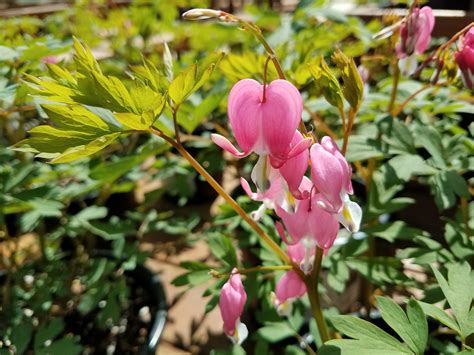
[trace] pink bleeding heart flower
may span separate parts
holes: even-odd
[[[276,286],[275,292],[272,296],[272,301],[275,306],[277,311],[280,316],[287,316],[291,314],[292,306],[293,301],[298,298],[302,297],[306,292],[306,286],[305,284],[295,271],[291,270],[284,274],[278,282]]]
[[[459,49],[455,54],[455,59],[457,63],[461,73],[462,80],[465,86],[470,90],[474,91],[474,28],[471,28],[464,36],[461,42]]]
[[[240,322],[240,318],[244,308],[247,299],[247,295],[243,286],[240,275],[235,267],[229,279],[222,287],[219,302],[219,306],[224,325],[223,325],[225,334],[231,339],[234,344],[240,344],[245,340],[248,335],[248,331],[246,325]]]
[[[257,192],[252,191],[248,182],[243,178],[241,178],[241,184],[244,190],[252,200],[263,202],[259,209],[252,214],[253,218],[257,220],[261,218],[266,209],[274,209],[275,205],[283,206],[286,210],[290,210],[294,204],[294,198],[300,199],[308,197],[311,187],[300,190],[300,186],[309,163],[309,150],[305,149],[297,155],[289,159],[278,169],[271,167],[269,156],[260,156],[258,162],[254,167],[251,174],[252,180],[257,187]],[[294,147],[301,143],[304,139],[301,133],[296,130],[290,147]]]
[[[332,138],[326,136],[322,138],[321,143],[317,143],[312,146],[310,151],[310,155],[312,163],[311,172],[313,182],[316,188],[320,193],[320,199],[318,202],[323,208],[332,213],[339,213],[344,203],[344,195],[347,193],[352,195],[353,191],[351,180],[352,171],[350,166],[341,153]]]
[[[288,255],[293,262],[299,265],[301,270],[306,274],[309,274],[312,270],[312,258],[315,253],[315,246],[310,243],[309,247],[304,246],[307,245],[301,241],[292,245],[288,245],[287,250],[288,248]],[[281,228],[280,231],[281,233]]]
[[[284,242],[291,245],[301,242],[308,251],[317,246],[325,250],[330,248],[333,244],[339,229],[339,225],[337,215],[330,213],[325,210],[317,203],[318,199],[318,195],[303,200],[297,201],[296,209],[294,213],[290,213],[277,206],[276,211],[278,216],[282,219],[283,223],[291,238],[287,239],[284,229],[280,223],[276,223],[276,228]]]
[[[345,226],[351,232],[358,232],[362,216],[362,211],[359,205],[349,199],[349,194],[353,194],[353,190],[351,180],[352,171],[350,166],[344,157],[340,152],[335,142],[329,136],[322,137],[321,144],[314,144],[311,148],[310,154],[312,163],[311,172],[314,185],[319,193],[315,198],[318,204],[327,211],[338,215],[339,222]]]
[[[280,167],[279,171],[286,182],[289,190],[295,198],[302,199],[309,196],[309,190],[300,190],[300,186],[307,169],[308,169],[309,157],[309,150],[305,148],[298,154],[289,159]],[[300,132],[296,131],[289,148],[301,147],[306,141]]]
[[[213,134],[212,139],[217,145],[237,157],[244,157],[254,152],[260,155],[269,155],[273,166],[278,168],[288,159],[298,154],[309,146],[311,140],[307,140],[292,149],[289,147],[301,117],[303,105],[300,93],[292,84],[285,80],[276,80],[267,85],[265,92],[265,97],[263,97],[263,86],[253,79],[245,79],[238,82],[232,89],[229,95],[228,106],[228,114],[231,126],[237,142],[243,151],[241,152],[233,146],[231,142],[221,135]]]
[[[424,53],[428,47],[431,40],[431,34],[433,30],[435,22],[435,18],[431,8],[427,6],[420,9],[416,7],[400,27],[400,42],[397,44],[396,49],[397,54],[400,59],[399,64],[400,69],[404,75],[411,75],[417,70],[417,61],[415,55]]]
[[[435,18],[431,8],[427,6],[420,9],[416,7],[400,27],[400,41],[395,48],[400,59],[415,53],[420,54],[424,53],[428,46],[431,40],[431,36],[435,23]]]

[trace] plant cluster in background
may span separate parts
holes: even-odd
[[[134,303],[134,271],[148,256],[138,248],[143,237],[159,233],[174,235],[187,245],[204,238],[218,264],[211,266],[193,259],[182,264],[186,271],[173,284],[190,287],[212,281],[203,296],[209,296],[206,313],[220,303],[225,333],[235,340],[232,353],[354,353],[380,354],[467,353],[473,349],[473,311],[474,211],[472,200],[474,160],[472,83],[474,75],[473,24],[446,41],[430,38],[435,20],[429,8],[412,3],[404,20],[390,16],[369,23],[328,10],[324,1],[301,2],[292,14],[278,14],[266,8],[246,7],[252,22],[222,11],[198,9],[185,13],[187,19],[216,18],[217,22],[182,22],[179,14],[196,4],[187,1],[150,4],[134,0],[129,7],[108,8],[93,1],[81,1],[69,10],[39,20],[28,17],[3,20],[0,26],[0,95],[1,267],[6,270],[2,280],[1,352],[33,350],[38,353],[100,351],[88,348],[87,336],[68,326],[87,314],[118,350],[137,349],[121,339],[137,338],[131,326],[123,328],[123,314],[143,307]],[[209,202],[217,195],[203,192],[204,178],[225,201],[212,217],[177,212],[180,206]],[[220,184],[223,174],[229,174],[229,165],[236,169],[242,189],[226,190]],[[211,141],[238,157],[254,152],[259,155],[237,160],[224,155]],[[147,190],[142,186],[158,180],[158,187]],[[230,142],[235,139],[243,154]],[[338,220],[348,229],[339,230]]]

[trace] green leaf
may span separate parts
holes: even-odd
[[[171,283],[175,286],[186,286],[184,285],[195,286],[201,284],[208,281],[212,278],[209,274],[209,270],[207,269],[205,270],[191,271],[181,275],[175,278]]]
[[[429,175],[433,174],[437,172],[437,170],[429,166],[421,157],[417,155],[413,155],[403,154],[404,155],[399,155],[389,160],[387,163],[393,170],[397,177],[401,180],[407,182],[413,175]]]
[[[220,65],[220,69],[229,80],[233,82],[237,82],[243,78],[251,78],[263,80],[263,69],[267,56],[258,54],[252,51],[245,51],[245,52],[236,54],[232,52],[225,56]],[[273,65],[268,65],[268,80],[272,80],[278,78],[278,75]]]
[[[452,309],[458,324],[461,331],[461,337],[465,338],[472,333],[473,328],[470,322],[470,315],[473,298],[473,287],[472,287],[474,278],[472,274],[471,269],[468,263],[465,262],[461,264],[453,264],[448,266],[448,280],[446,280],[440,272],[436,268],[432,267],[432,269],[439,284],[448,302]]]
[[[420,354],[424,354],[427,345],[428,339],[428,325],[427,320],[423,311],[415,299],[409,299],[407,307],[407,312],[408,318],[412,326],[414,334],[412,337],[415,343]]]
[[[76,146],[68,149],[64,152],[52,160],[51,163],[56,164],[74,161],[82,158],[87,157],[96,153],[103,149],[115,141],[122,133],[118,132],[102,136],[89,143],[85,145],[80,146]]]
[[[216,59],[205,68],[202,72],[198,72],[198,68],[196,64],[192,65],[184,71],[179,74],[171,83],[169,87],[169,95],[176,105],[180,105],[186,98],[201,87],[210,77],[218,64],[225,54],[219,53]]]
[[[236,250],[231,238],[225,235],[218,233],[213,233],[208,235],[208,241],[209,247],[213,255],[231,267],[237,266],[237,261]]]
[[[403,309],[392,300],[385,297],[377,297],[377,305],[385,322],[401,337],[416,354],[424,354],[428,336],[428,326],[423,312],[420,306],[415,301],[409,302],[406,315]]]
[[[74,355],[80,355],[83,349],[82,345],[78,344],[77,340],[76,340],[71,337],[65,337],[54,342],[48,347],[41,349],[36,353],[39,355],[58,355],[63,354]]]
[[[51,321],[43,323],[39,326],[34,339],[34,347],[36,353],[38,351],[45,346],[45,342],[49,340],[52,341],[63,331],[64,327],[64,321],[60,318],[53,318]]]
[[[455,170],[443,170],[431,177],[429,181],[431,186],[432,193],[434,194],[436,204],[441,209],[446,209],[452,207],[456,202],[456,196],[463,197],[470,197],[467,184],[463,177],[461,177]]]
[[[336,329],[346,335],[356,340],[354,341],[347,340],[342,342],[340,340],[327,342],[328,345],[341,346],[345,347],[348,345],[355,345],[354,351],[358,348],[369,350],[373,349],[384,350],[398,354],[409,354],[410,352],[404,345],[395,338],[371,323],[353,316],[344,315],[332,316],[331,321]]]
[[[3,61],[9,61],[14,59],[18,57],[19,55],[19,53],[13,49],[5,46],[1,46],[0,44],[0,62]]]
[[[66,130],[83,132],[87,132],[96,136],[108,133],[112,128],[99,117],[81,105],[44,104],[42,107],[50,119],[58,128]]]
[[[123,125],[125,129],[142,131],[143,130],[148,130],[148,128],[152,126],[154,119],[154,115],[152,114],[144,113],[140,115],[132,113],[115,113],[114,115],[119,122]]]
[[[450,315],[443,310],[436,306],[431,304],[420,301],[418,301],[424,313],[429,316],[437,320],[441,323],[450,328],[454,330],[460,335],[461,332],[458,325],[454,319],[452,319]]]
[[[292,336],[295,336],[295,331],[285,322],[274,322],[270,323],[267,323],[256,332],[262,338],[271,343],[275,343]]]
[[[395,221],[390,223],[384,224],[377,224],[373,226],[370,226],[364,229],[365,233],[384,239],[390,242],[394,242],[396,239],[407,240],[412,240],[414,237],[425,234],[422,230],[408,226],[405,222],[401,221]]]
[[[416,152],[414,139],[412,134],[410,130],[406,124],[401,122],[398,120],[393,120],[393,117],[389,115],[385,115],[378,119],[376,123],[380,132],[382,140],[389,145],[390,152],[396,153],[415,154]]]
[[[151,112],[153,117],[158,116],[162,111],[166,103],[166,97],[159,93],[144,85],[134,85],[130,90],[131,97],[134,102],[138,112],[140,113]]]
[[[383,152],[379,148],[378,144],[375,140],[365,136],[360,136],[354,135],[350,137],[347,150],[346,159],[350,162],[361,161],[366,160],[370,158],[378,158],[383,157]]]
[[[402,271],[402,266],[401,261],[395,258],[381,257],[351,257],[346,259],[347,265],[352,269],[357,271],[370,281],[378,285],[393,284],[401,284],[407,281],[408,279]]]
[[[193,64],[188,68],[184,71],[179,74],[171,83],[169,87],[169,95],[176,105],[180,105],[191,92],[196,83],[197,69],[197,65]]]
[[[12,328],[12,333],[10,337],[11,342],[15,346],[16,350],[16,354],[20,355],[24,353],[28,346],[32,338],[33,328],[32,324],[28,322],[22,322],[21,324],[17,325]]]
[[[445,149],[442,143],[442,138],[439,132],[434,127],[425,125],[417,128],[416,131],[417,142],[423,146],[431,155],[436,166],[440,168],[444,168],[447,166],[446,163]]]
[[[325,343],[318,351],[318,355],[355,355],[353,354],[362,355],[403,355],[410,354],[409,350],[405,351],[395,350],[388,348],[383,344],[379,342],[373,342],[367,341],[363,342],[358,340],[342,339],[336,340],[331,340]]]

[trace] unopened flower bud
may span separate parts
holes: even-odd
[[[223,16],[223,12],[219,10],[208,9],[200,8],[196,8],[186,11],[182,16],[182,18],[186,20],[197,21],[215,18],[219,19],[219,18]]]
[[[331,71],[323,58],[319,56],[315,62],[309,65],[309,70],[315,80],[314,82],[316,86],[317,91],[324,96],[326,100],[333,106],[337,107],[339,109],[343,109],[343,94],[339,83],[337,79]]]
[[[333,54],[332,58],[335,63],[341,71],[341,75],[343,82],[342,91],[345,98],[349,103],[356,112],[360,107],[362,100],[363,95],[364,85],[363,81],[356,65],[353,59],[347,57],[342,51],[338,50]]]

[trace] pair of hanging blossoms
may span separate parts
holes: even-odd
[[[435,19],[432,10],[429,6],[421,7],[423,8],[414,7],[411,12],[405,19],[400,28],[400,40],[395,49],[399,58],[399,65],[401,72],[405,75],[412,75],[417,69],[418,65],[416,55],[423,54],[426,50],[431,40],[431,36],[435,23]]]
[[[245,79],[238,82],[231,90],[228,102],[228,113],[230,124],[236,140],[242,150],[238,150],[227,138],[217,134],[212,134],[212,140],[220,147],[239,158],[255,153],[260,157],[250,174],[257,191],[253,192],[248,181],[241,177],[241,185],[251,199],[262,202],[262,207],[253,214],[254,219],[260,218],[266,209],[273,209],[282,222],[276,222],[276,227],[283,241],[288,246],[288,256],[306,274],[311,273],[313,256],[316,246],[326,251],[333,245],[339,230],[339,222],[351,232],[355,232],[359,229],[362,213],[360,207],[349,199],[349,195],[353,194],[351,179],[352,169],[331,137],[323,137],[320,143],[314,143],[312,138],[305,138],[297,129],[301,119],[303,103],[300,93],[292,84],[285,80],[276,80],[267,85],[262,85],[252,79]],[[247,332],[240,320],[240,315],[243,309],[242,300],[246,299],[245,291],[242,285],[239,274],[235,269],[221,292],[220,306],[225,332],[235,343],[241,343],[245,338]],[[291,312],[291,302],[296,298],[303,296],[306,291],[305,283],[295,270],[290,270],[279,281],[272,297],[278,312],[283,316]],[[311,178],[305,175],[309,169]]]

